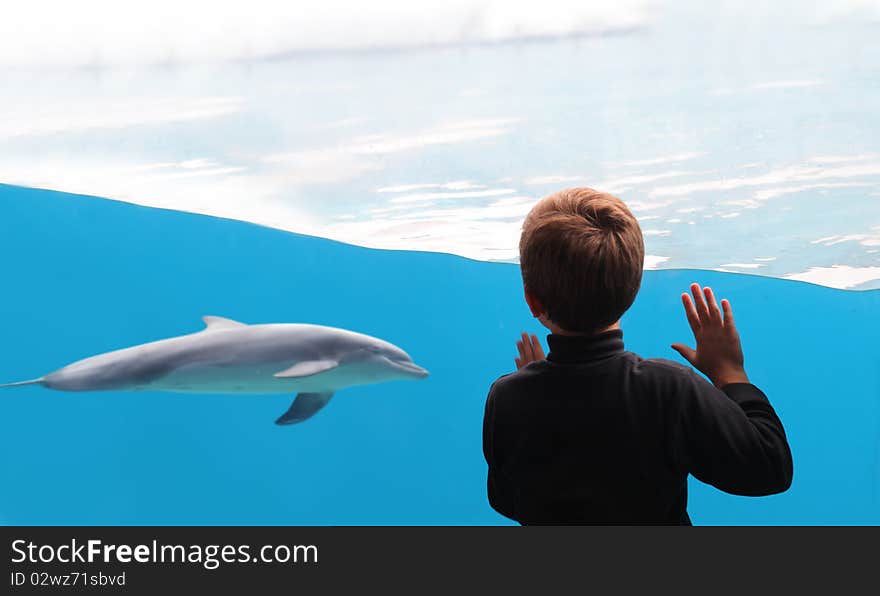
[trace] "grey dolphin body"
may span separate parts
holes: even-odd
[[[298,392],[288,411],[277,420],[276,424],[292,424],[306,420],[327,404],[334,392],[347,387],[401,379],[422,379],[429,373],[415,364],[403,350],[383,340],[347,330],[308,324],[274,324],[248,325],[220,317],[203,317],[207,327],[200,332],[139,345],[94,356],[71,364],[38,379],[1,385],[5,387],[39,384],[52,389],[68,391],[159,391],[191,393],[277,394]]]

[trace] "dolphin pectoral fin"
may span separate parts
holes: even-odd
[[[333,395],[332,391],[322,393],[301,393],[296,396],[290,407],[282,416],[277,419],[275,423],[279,425],[289,425],[301,422],[311,417],[326,405]]]
[[[337,367],[340,362],[333,360],[309,360],[296,363],[287,369],[274,374],[273,376],[277,378],[293,378],[306,377],[327,371]]]
[[[206,325],[206,331],[211,330],[229,329],[230,328],[243,327],[247,326],[246,324],[223,317],[213,316],[204,316],[202,319]]]

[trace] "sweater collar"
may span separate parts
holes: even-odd
[[[591,336],[568,336],[553,334],[547,336],[550,352],[547,356],[548,361],[563,363],[572,362],[588,362],[602,359],[624,352],[623,332],[619,329],[614,329]]]

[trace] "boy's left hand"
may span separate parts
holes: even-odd
[[[515,360],[517,371],[532,362],[543,360],[546,358],[542,347],[536,335],[532,334],[530,337],[527,333],[523,332],[521,339],[516,342],[519,355]]]

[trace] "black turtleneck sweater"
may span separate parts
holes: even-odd
[[[728,384],[719,390],[688,367],[663,359],[644,359],[624,349],[622,330],[611,330],[592,337],[548,335],[550,351],[546,359],[499,378],[490,388],[485,411],[483,435],[484,454],[488,465],[488,494],[490,505],[500,513],[522,524],[691,524],[687,511],[687,474],[731,494],[759,496],[786,491],[792,480],[792,458],[782,425],[766,397],[756,386],[745,383]]]

